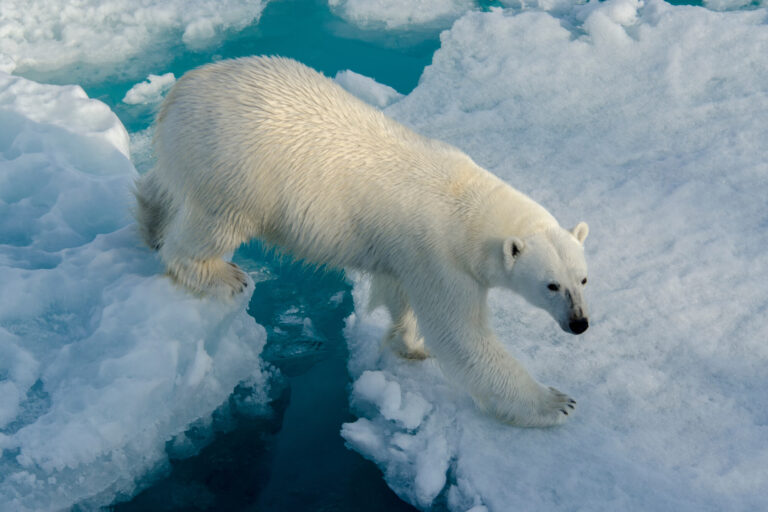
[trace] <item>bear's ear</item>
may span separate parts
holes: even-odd
[[[503,241],[503,259],[505,267],[508,271],[510,269],[525,247],[525,243],[519,237],[509,237]]]
[[[586,222],[582,221],[573,228],[571,232],[579,242],[583,244],[584,241],[587,237],[589,233],[589,228]]]

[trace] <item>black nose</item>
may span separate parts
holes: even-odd
[[[574,334],[580,334],[584,332],[588,329],[589,324],[587,318],[580,318],[578,319],[574,319],[569,322],[569,327]]]

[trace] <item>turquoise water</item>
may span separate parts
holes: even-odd
[[[131,499],[112,507],[117,512],[194,510],[313,511],[360,511],[362,502],[368,512],[414,510],[387,488],[376,466],[344,447],[339,431],[341,423],[354,420],[348,409],[348,374],[346,368],[347,352],[342,333],[345,318],[352,310],[350,290],[341,273],[317,271],[277,257],[262,249],[260,243],[252,243],[238,250],[234,258],[243,268],[268,278],[257,283],[248,311],[268,330],[268,344],[263,356],[282,371],[273,381],[272,416],[254,418],[234,413],[234,425],[224,426],[209,445],[194,457],[173,461],[170,473]],[[309,318],[313,325],[310,334],[296,319]]]
[[[161,478],[149,477],[154,482],[133,498],[120,500],[112,508],[116,511],[176,510],[375,511],[413,510],[387,487],[377,466],[346,448],[338,432],[343,422],[355,420],[348,410],[349,377],[346,367],[347,351],[342,332],[345,318],[352,312],[351,289],[340,272],[315,270],[273,255],[255,242],[239,248],[233,259],[244,268],[265,278],[257,283],[248,311],[268,331],[268,341],[263,357],[281,371],[273,381],[273,415],[255,418],[236,414],[198,455],[184,459],[171,459],[171,469]],[[438,30],[404,36],[360,31],[332,14],[324,1],[283,0],[268,4],[259,22],[209,52],[193,53],[179,46],[165,68],[147,69],[145,74],[130,80],[83,84],[88,94],[105,102],[116,112],[131,133],[145,129],[151,123],[155,112],[146,107],[127,105],[120,102],[128,89],[148,74],[172,72],[178,77],[192,68],[217,59],[259,54],[275,54],[295,58],[331,76],[344,69],[351,69],[408,94],[439,45]]]

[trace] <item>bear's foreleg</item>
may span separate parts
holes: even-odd
[[[455,275],[441,279],[438,272],[431,272],[432,280],[407,284],[408,295],[419,318],[427,349],[436,359],[448,378],[463,384],[479,408],[513,425],[545,427],[563,423],[575,409],[575,401],[556,389],[539,384],[527,371],[501,344],[493,333],[488,321],[487,290],[476,285],[469,279]]]
[[[557,389],[540,384],[529,374],[522,364],[510,355],[498,341],[492,336],[473,342],[485,347],[480,354],[470,353],[455,370],[455,375],[463,375],[468,383],[470,393],[478,407],[513,425],[529,427],[543,427],[561,424],[574,412],[576,402]]]
[[[417,318],[408,301],[407,296],[397,279],[383,274],[374,274],[372,278],[371,291],[371,298],[369,306],[371,310],[383,305],[387,308],[392,319],[392,324],[382,342],[398,355],[407,359],[422,360],[430,356],[424,345],[424,338],[420,335]]]

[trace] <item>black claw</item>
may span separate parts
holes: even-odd
[[[568,407],[572,408],[570,409],[575,409],[573,405],[572,404],[568,404]]]
[[[570,398],[569,403],[574,404],[576,404],[576,401],[572,399],[571,400]]]
[[[563,414],[567,416],[568,414],[568,412],[566,410],[562,409],[560,409],[560,412],[564,413]]]

